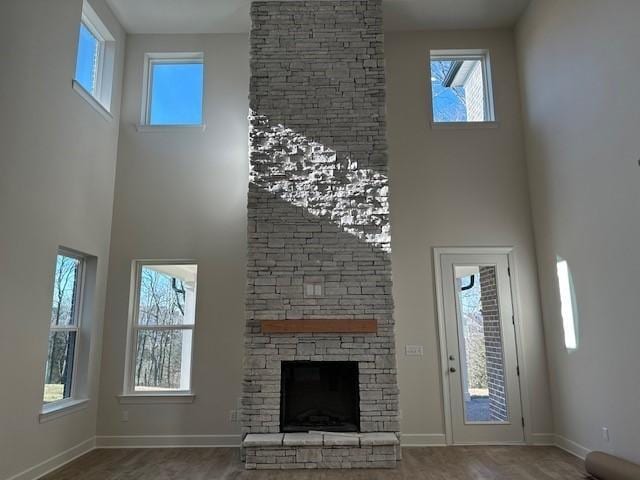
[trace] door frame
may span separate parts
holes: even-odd
[[[441,259],[442,255],[455,254],[461,255],[480,254],[506,255],[510,272],[509,278],[514,319],[516,346],[516,351],[520,373],[519,380],[521,405],[524,422],[524,434],[525,444],[531,444],[532,440],[530,407],[527,374],[526,358],[523,339],[522,314],[519,299],[518,277],[516,266],[514,247],[510,246],[492,246],[488,247],[433,247],[433,261],[436,297],[436,311],[438,323],[438,333],[440,353],[440,367],[441,373],[446,445],[453,445],[452,420],[450,397],[450,384],[448,372],[448,365],[445,322]],[[489,441],[482,443],[488,445],[496,443]]]

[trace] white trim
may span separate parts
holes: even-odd
[[[433,95],[431,94],[431,110],[432,129],[436,123],[452,123],[457,124],[461,123],[482,124],[494,124],[484,128],[496,128],[497,126],[494,99],[491,62],[490,53],[488,49],[446,49],[440,50],[436,49],[430,51],[429,60],[429,78],[431,78],[430,62],[434,60],[446,60],[454,58],[458,60],[480,60],[482,67],[482,76],[484,91],[484,98],[485,118],[490,119],[482,122],[434,122]]]
[[[150,117],[152,86],[153,80],[152,69],[153,63],[169,63],[173,64],[180,63],[199,63],[203,65],[202,89],[203,89],[201,109],[201,117],[204,122],[205,89],[204,52],[155,52],[151,53],[147,52],[144,57],[141,113],[138,127],[138,131],[147,131],[142,127],[174,127],[178,126],[185,127],[200,127],[204,131],[204,125],[154,125],[150,123]],[[148,130],[151,131],[161,131],[159,130]]]
[[[421,434],[400,434],[401,447],[443,447],[447,446],[446,435],[442,433],[436,434],[429,434],[425,433]]]
[[[173,394],[164,392],[159,394],[143,393],[138,394],[134,393],[117,395],[116,397],[120,404],[189,404],[195,402],[195,395],[192,393],[177,393]]]
[[[199,265],[196,260],[189,259],[185,260],[179,259],[166,260],[162,259],[158,260],[139,259],[132,261],[130,296],[127,329],[127,347],[125,355],[125,367],[122,398],[126,399],[120,403],[191,403],[195,400],[192,393],[193,385],[193,374],[194,340],[196,332],[197,313],[194,313],[194,319],[192,324],[176,325],[171,328],[192,331],[189,370],[189,390],[185,389],[181,391],[159,390],[152,393],[135,391],[134,381],[135,360],[137,356],[136,347],[137,332],[140,328],[138,324],[139,295],[142,267],[149,265]],[[150,400],[146,402],[142,402],[143,397]],[[161,401],[159,397],[166,397],[165,401]],[[191,396],[191,401],[186,401],[188,396]],[[196,275],[196,292],[197,290],[197,273]],[[153,401],[149,397],[154,397]],[[197,303],[197,294],[195,299]],[[132,399],[129,397],[137,397]]]
[[[209,448],[213,447],[230,448],[239,448],[241,444],[241,434],[220,434],[216,435],[133,435],[111,436],[105,435],[96,437],[96,448],[169,448],[198,447]]]
[[[444,416],[446,445],[453,445],[453,432],[449,387],[449,377],[445,368],[448,364],[445,331],[444,302],[442,280],[441,256],[449,254],[480,254],[506,255],[511,273],[509,280],[511,293],[512,309],[514,318],[517,355],[520,372],[519,381],[522,410],[522,415],[525,421],[524,432],[525,445],[533,442],[531,431],[531,415],[524,348],[524,343],[522,339],[522,331],[521,312],[519,302],[518,278],[514,253],[514,247],[508,246],[497,246],[495,247],[433,247],[433,261],[436,296],[436,300],[440,357],[440,364],[442,383],[442,391],[444,406]]]
[[[84,409],[88,407],[89,399],[67,399],[43,405],[39,418],[39,423],[45,423],[53,420],[76,412]]]
[[[555,434],[551,433],[530,433],[530,440],[527,444],[534,446],[556,446],[555,438]]]
[[[487,129],[496,129],[500,126],[499,122],[495,121],[485,121],[463,122],[441,122],[431,121],[431,129],[456,130],[464,130]]]
[[[591,450],[579,444],[560,435],[555,434],[555,446],[583,460],[584,460]]]
[[[53,471],[58,469],[85,454],[95,449],[95,443],[96,437],[92,437],[84,441],[37,464],[19,473],[8,478],[7,480],[36,480]]]
[[[74,78],[72,81],[72,87],[75,92],[82,98],[96,111],[101,114],[102,117],[109,121],[113,119],[113,115],[90,93],[76,80]]]
[[[77,72],[74,71],[72,87],[75,91],[106,119],[112,118],[110,113],[115,69],[116,42],[114,37],[87,0],[83,0],[81,17],[80,22],[94,37],[98,43],[98,51],[95,69],[95,84],[92,91],[87,90],[75,80]],[[79,41],[76,52],[76,64],[79,47]]]
[[[144,133],[164,133],[168,132],[191,131],[205,131],[206,127],[206,124],[182,125],[148,125],[136,124],[135,127],[137,132]]]

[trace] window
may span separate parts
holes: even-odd
[[[77,51],[76,66],[73,85],[75,90],[89,101],[97,101],[100,106],[108,111],[110,110],[112,84],[114,71],[115,43],[114,38],[89,4],[85,1],[82,8],[82,14],[79,32]]]
[[[144,107],[142,123],[146,125],[203,125],[203,78],[204,74],[203,57],[201,53],[186,53],[174,54],[147,54],[146,69],[146,99]]]
[[[578,345],[577,336],[577,314],[574,288],[570,270],[567,261],[558,256],[556,264],[561,305],[561,314],[563,322],[564,340],[566,349],[570,351],[576,350]]]
[[[135,273],[135,290],[132,326],[129,337],[131,345],[125,393],[190,392],[191,363],[193,331],[195,323],[195,310],[197,265],[178,262],[136,262]]]
[[[57,256],[55,268],[49,339],[45,372],[44,391],[43,402],[47,404],[74,397],[74,378],[79,340],[81,303],[83,290],[83,284],[84,258],[71,252],[60,250]]]
[[[495,120],[491,87],[489,57],[487,52],[481,51],[432,51],[430,64],[431,76],[433,120],[436,123],[492,122]]]

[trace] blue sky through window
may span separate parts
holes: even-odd
[[[151,87],[149,121],[150,125],[198,125],[202,123],[203,77],[203,63],[152,63],[151,70]]]
[[[80,26],[78,48],[76,66],[75,79],[87,91],[95,95],[98,54],[100,42],[87,28],[82,22]]]
[[[453,62],[448,60],[433,60],[431,63],[431,78],[432,90],[433,112],[433,120],[436,122],[463,122],[467,120],[467,112],[464,99],[465,95],[464,88],[460,87],[444,87],[442,83],[446,76]]]

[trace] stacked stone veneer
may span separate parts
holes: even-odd
[[[485,266],[480,268],[479,276],[480,280],[482,313],[484,336],[489,397],[489,410],[491,419],[498,421],[508,421],[508,416],[506,400],[502,336],[501,331],[502,327],[499,310],[496,271],[496,266]]]
[[[250,153],[251,169],[248,206],[248,276],[246,302],[245,366],[241,417],[244,433],[275,433],[280,431],[280,384],[282,360],[357,361],[359,366],[360,426],[362,432],[399,432],[391,273],[385,109],[385,86],[381,5],[379,0],[367,1],[261,1],[252,3],[250,110]],[[260,321],[267,319],[377,319],[377,334],[262,334]],[[305,295],[304,283],[321,284],[321,295]],[[263,448],[253,446],[248,453],[254,458],[270,458]],[[250,462],[256,468],[273,468],[274,461]],[[375,465],[367,456],[358,466]],[[309,446],[290,446],[286,454]],[[305,462],[310,465],[323,466],[323,462]],[[331,446],[332,451],[350,447]]]

